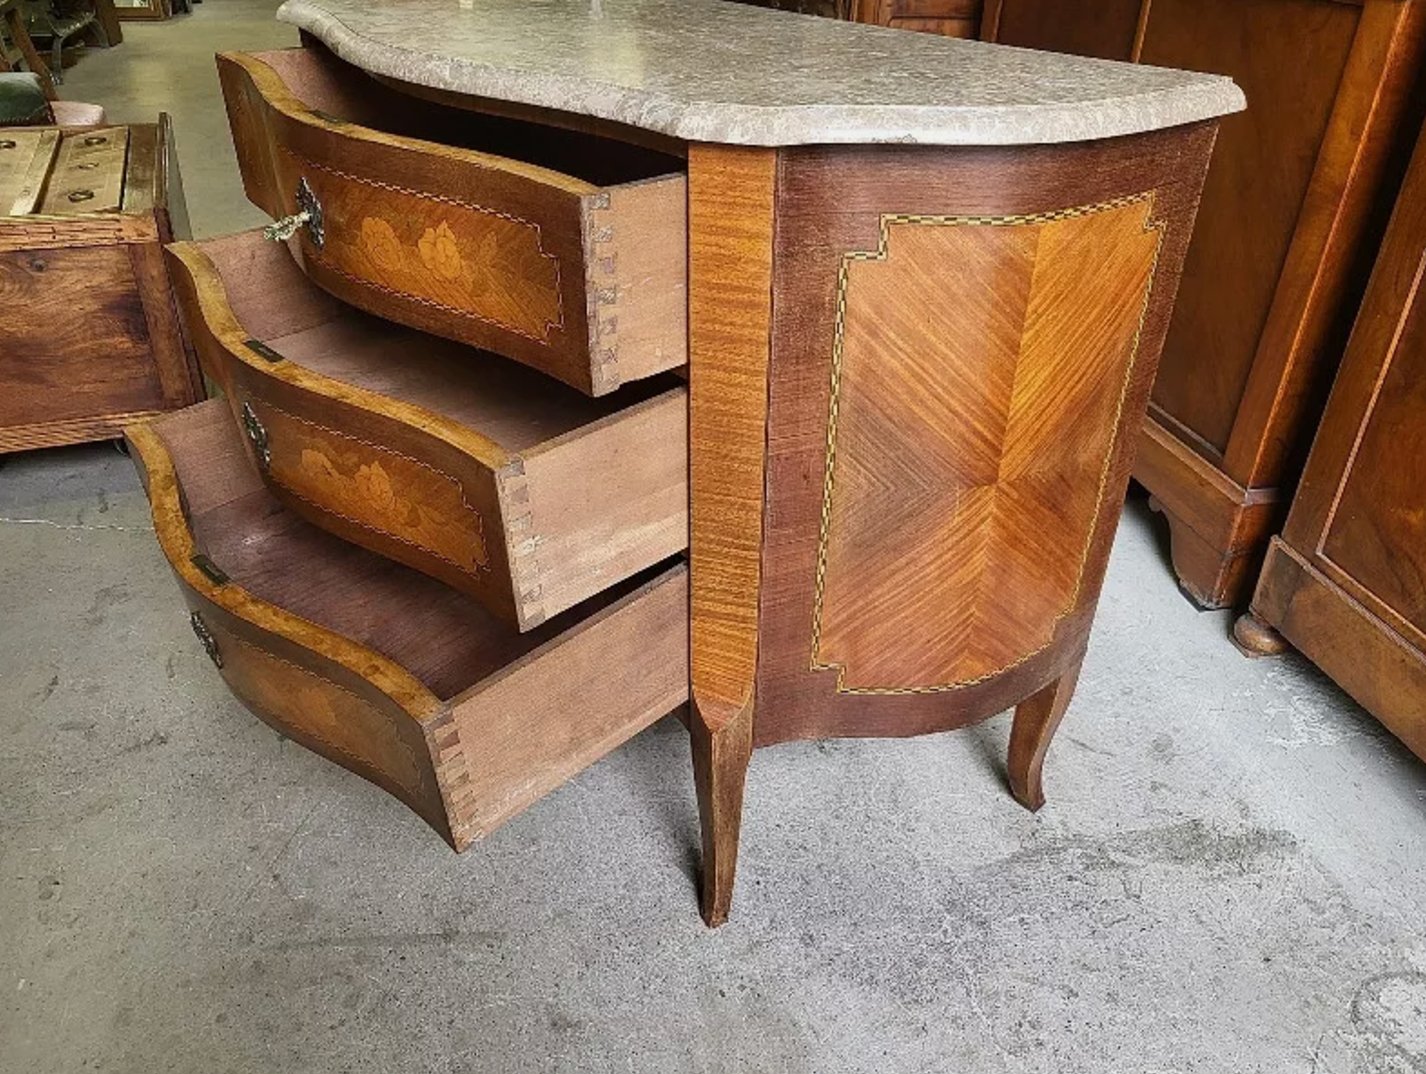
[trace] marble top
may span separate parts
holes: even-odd
[[[755,145],[904,142],[951,145],[1000,145],[1080,141],[1143,132],[1216,117],[1245,107],[1242,92],[1226,77],[1032,51],[761,9],[718,0],[285,0],[277,17],[308,31],[344,60],[380,75],[426,87],[593,116],[692,141]]]

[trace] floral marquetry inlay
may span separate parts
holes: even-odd
[[[1038,216],[994,218],[884,216],[879,250],[846,254],[841,267],[828,426],[828,452],[813,626],[812,667],[836,671],[839,691],[905,693],[953,689],[986,680],[1030,658],[1053,642],[1058,622],[1078,605],[1091,543],[1100,521],[1112,457],[1156,268],[1161,232],[1151,221],[1153,199],[1145,196]]]
[[[326,234],[323,246],[307,248],[306,257],[351,281],[449,313],[485,322],[543,343],[564,326],[559,260],[544,248],[538,223],[482,206],[364,178],[304,161],[296,162],[322,206]]]
[[[424,800],[434,796],[428,761],[397,731],[397,717],[381,712],[374,705],[310,670],[284,659],[223,630],[215,630],[219,650],[223,653],[223,676],[238,696],[284,730],[337,763],[388,788],[419,809]]]
[[[302,499],[320,511],[424,551],[472,575],[490,568],[481,517],[468,501],[461,485],[455,478],[422,461],[293,415],[268,403],[249,401],[264,426],[270,461],[266,469],[270,480],[288,493]]]

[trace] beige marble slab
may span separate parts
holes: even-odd
[[[956,145],[998,145],[1081,141],[1136,133],[1203,120],[1243,109],[1243,94],[1228,78],[1003,47],[772,11],[716,0],[285,0],[277,17],[308,31],[344,59],[372,72],[423,86],[599,117],[692,141],[756,145],[903,142]]]

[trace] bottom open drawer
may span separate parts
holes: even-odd
[[[184,592],[195,632],[233,693],[264,721],[309,748],[374,782],[410,806],[459,851],[687,700],[687,572],[683,563],[655,568],[523,634],[499,622],[471,598],[431,578],[330,535],[297,517],[272,497],[253,468],[227,406],[215,399],[130,429],[127,435],[150,497],[156,533]]]

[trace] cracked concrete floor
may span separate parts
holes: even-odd
[[[697,920],[690,867],[698,833],[683,730],[667,719],[460,857],[381,791],[275,736],[227,695],[190,633],[130,463],[108,444],[8,457],[0,465],[0,1073],[224,1071],[795,1072],[1408,1074],[1426,1067],[1426,767],[1297,657],[1248,663],[1228,645],[1226,615],[1196,613],[1175,591],[1157,532],[1137,502],[1125,516],[1082,685],[1047,765],[1048,807],[1031,817],[1000,790],[1006,716],[965,732],[915,740],[796,744],[758,752],[749,780],[740,885],[731,924],[711,934]],[[207,234],[257,222],[239,194],[210,60],[214,48],[270,47],[292,37],[269,21],[272,4],[208,0],[189,19],[130,28],[122,48],[85,57],[65,85],[71,96],[103,100],[119,120],[175,111],[196,227]]]

